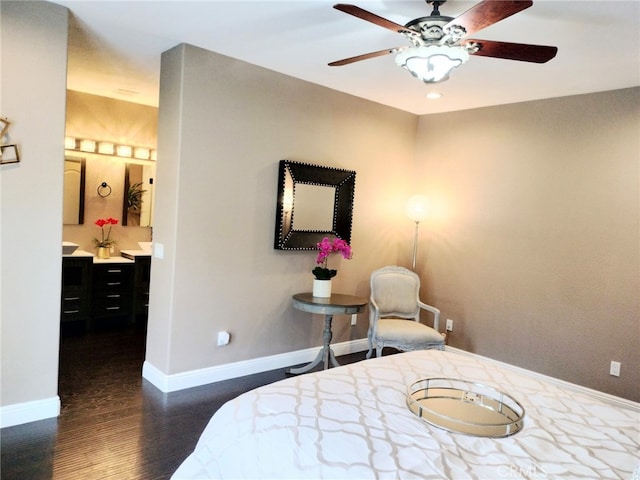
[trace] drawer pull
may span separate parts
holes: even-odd
[[[109,268],[108,273],[120,273],[123,271],[120,269],[110,269]]]
[[[81,311],[79,310],[65,310],[64,309],[63,314],[73,314],[78,313]]]
[[[107,285],[110,286],[117,286],[121,284],[121,282],[108,282]]]
[[[121,308],[118,306],[115,306],[111,307],[106,307],[106,310],[118,310]]]
[[[119,294],[111,294],[106,296],[108,297],[106,298],[119,298],[122,296]]]
[[[75,301],[80,300],[80,297],[66,297],[65,296],[64,301]]]

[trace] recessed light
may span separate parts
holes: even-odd
[[[430,92],[425,96],[429,99],[438,99],[442,97],[442,96],[443,95],[438,92]]]

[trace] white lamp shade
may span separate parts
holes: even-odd
[[[429,211],[429,202],[426,196],[420,195],[413,195],[408,201],[406,207],[406,213],[409,218],[416,222],[420,222],[427,218]]]

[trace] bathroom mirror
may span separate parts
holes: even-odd
[[[64,183],[63,206],[63,224],[68,225],[84,224],[85,185],[86,171],[86,163],[85,158],[66,156],[64,163]]]
[[[282,250],[313,250],[323,237],[340,238],[349,243],[351,238],[352,217],[356,171],[313,165],[285,160],[281,160],[279,164],[275,235],[274,248]]]
[[[125,164],[123,209],[122,220],[122,225],[127,226],[135,226],[150,227],[153,223],[153,204],[152,206],[155,171],[155,165],[131,163]]]

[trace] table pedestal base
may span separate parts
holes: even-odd
[[[288,369],[286,373],[295,374],[301,374],[310,371],[322,362],[323,362],[323,369],[329,369],[329,364],[334,367],[340,366],[336,359],[333,351],[330,347],[332,336],[331,324],[333,315],[328,313],[325,317],[325,325],[323,333],[323,346],[314,360],[307,365],[301,367]]]

